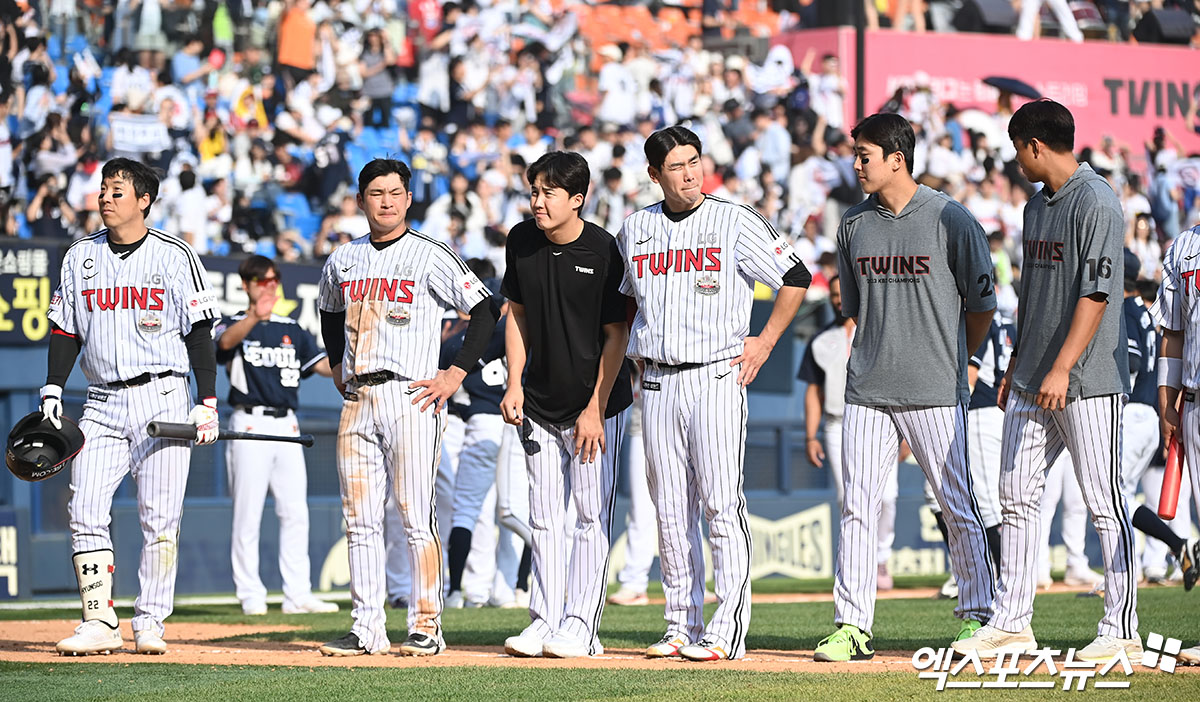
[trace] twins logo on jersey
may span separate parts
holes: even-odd
[[[642,278],[647,271],[651,276],[664,275],[670,272],[683,273],[694,271],[721,271],[720,247],[704,247],[693,249],[675,249],[662,252],[635,255],[631,259],[635,265],[637,278]]]
[[[1051,264],[1063,261],[1064,242],[1032,239],[1025,239],[1022,245],[1025,259],[1032,262],[1033,267],[1054,269],[1057,267]]]
[[[931,271],[929,263],[932,257],[927,255],[886,255],[882,256],[863,256],[856,259],[860,274],[864,276],[867,283],[917,283],[917,278],[886,277],[890,274],[894,276],[907,276],[929,275]]]
[[[1200,276],[1197,276],[1197,273],[1200,269],[1191,269],[1193,270],[1181,271],[1180,274],[1182,284],[1181,288],[1185,296],[1190,296],[1192,287],[1200,291]]]
[[[371,301],[388,301],[404,303],[411,303],[413,299],[413,289],[416,281],[409,279],[366,278],[345,281],[340,283],[344,302]]]
[[[85,289],[79,292],[85,302],[87,311],[106,311],[130,309],[161,311],[164,307],[163,297],[166,293],[166,289],[159,287],[144,287],[121,286],[109,288]]]

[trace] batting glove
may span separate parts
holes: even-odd
[[[63,411],[61,398],[62,388],[56,385],[47,385],[40,389],[41,401],[40,410],[43,414],[44,419],[49,420],[56,429],[61,429],[62,426],[61,419]]]
[[[198,445],[209,444],[216,441],[219,433],[217,405],[216,398],[203,398],[202,403],[193,407],[188,421],[196,426],[197,437],[195,443]]]

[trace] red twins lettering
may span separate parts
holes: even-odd
[[[370,278],[341,282],[340,286],[343,294],[343,301],[347,302],[370,301],[381,301],[385,300],[393,302],[410,303],[414,300],[412,290],[415,284],[414,280]]]
[[[665,252],[635,255],[632,260],[636,266],[636,276],[642,279],[647,265],[650,275],[663,275],[672,271],[676,272],[705,271],[721,271],[721,262],[719,256],[721,251],[720,247],[705,247],[707,248],[669,250]]]
[[[862,275],[876,274],[880,275],[893,274],[928,275],[930,271],[929,262],[932,257],[923,255],[919,256],[906,256],[894,255],[892,256],[866,256],[857,258],[856,262]]]
[[[161,311],[164,305],[163,298],[166,289],[125,286],[111,288],[85,289],[80,293],[84,300],[88,312],[96,309],[103,311],[118,309],[139,309],[155,311]]]
[[[1190,295],[1190,290],[1193,286],[1198,290],[1200,290],[1200,276],[1196,276],[1197,269],[1186,271],[1182,271],[1180,274],[1183,282],[1182,289],[1186,297]]]

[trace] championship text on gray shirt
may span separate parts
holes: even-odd
[[[1109,184],[1086,164],[1081,164],[1058,192],[1047,193],[1045,189],[1030,200],[1024,211],[1024,259],[1022,270],[1013,389],[1036,395],[1066,340],[1079,298],[1099,293],[1107,295],[1107,304],[1098,330],[1070,373],[1067,399],[1084,398],[1130,391],[1126,332],[1122,305],[1124,272],[1123,238],[1124,222],[1120,202]]]
[[[964,306],[968,312],[985,312],[995,308],[990,251],[981,226],[964,207],[945,195],[921,185],[899,216],[882,207],[875,195],[848,210],[839,227],[838,246],[843,315],[857,318],[858,330],[850,353],[845,402],[870,406],[950,406],[969,401],[966,367],[970,353],[966,347]]]

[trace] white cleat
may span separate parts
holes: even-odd
[[[1181,650],[1176,656],[1179,663],[1186,665],[1200,665],[1200,645],[1198,645],[1193,647]]]
[[[110,628],[105,622],[97,620],[91,620],[82,623],[76,627],[73,635],[57,643],[56,649],[59,654],[66,655],[80,655],[107,654],[123,647],[123,642],[119,629]]]
[[[1064,584],[1074,587],[1086,586],[1087,587],[1093,587],[1104,582],[1104,576],[1101,574],[1089,569],[1083,569],[1079,570],[1068,570],[1064,577]]]
[[[561,633],[553,635],[543,643],[542,655],[549,658],[579,658],[591,655],[588,644],[578,638],[566,634]],[[604,653],[601,646],[596,656]]]
[[[943,584],[939,590],[936,599],[957,599],[959,594],[958,584],[955,578],[952,574]]]
[[[646,658],[662,658],[675,656],[679,655],[679,650],[683,647],[689,645],[690,641],[682,635],[674,635],[668,632],[660,641],[648,647],[645,651]]]
[[[444,600],[443,609],[462,609],[465,605],[465,598],[461,590],[449,593]]]
[[[135,632],[135,652],[141,654],[158,655],[167,653],[167,647],[163,639],[155,632],[148,630]]]
[[[957,653],[966,654],[974,650],[980,658],[991,658],[1001,654],[1018,653],[1025,653],[1036,650],[1038,646],[1030,627],[1016,633],[1007,632],[985,624],[977,630],[971,637],[953,642],[952,647]]]
[[[507,654],[517,657],[539,657],[543,655],[544,639],[531,629],[527,628],[521,634],[506,638],[504,649]]]
[[[649,599],[646,591],[640,591],[622,587],[607,600],[609,604],[621,606],[636,606],[649,604]]]
[[[247,616],[263,616],[267,614],[268,608],[265,603],[249,602],[244,602],[242,605],[243,614]]]
[[[1134,665],[1140,665],[1143,654],[1143,647],[1139,638],[1124,639],[1106,635],[1099,635],[1091,643],[1076,652],[1076,660],[1105,663],[1117,656],[1120,651],[1124,650],[1130,663]]]
[[[339,606],[337,603],[321,600],[313,596],[296,603],[283,602],[282,611],[285,614],[304,614],[327,613],[335,613],[339,611]]]

